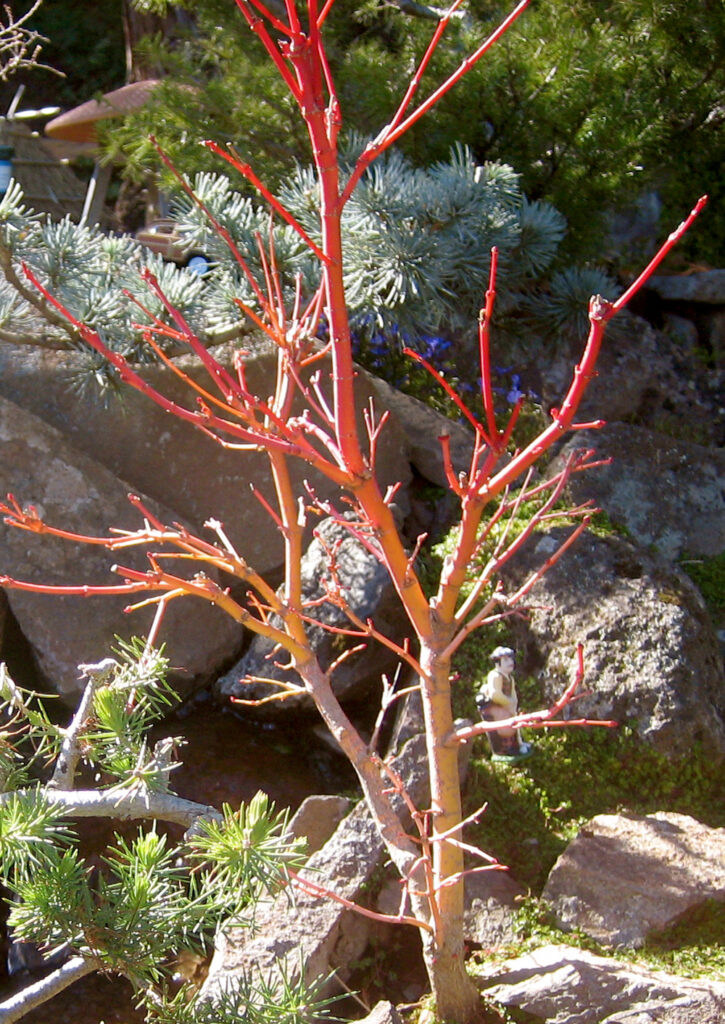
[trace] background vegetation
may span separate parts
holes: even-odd
[[[707,230],[687,237],[678,258],[720,265],[725,239],[724,188],[721,172],[725,149],[725,7],[717,0],[692,4],[684,0],[540,0],[527,11],[525,18],[402,143],[404,151],[418,167],[446,158],[455,141],[469,146],[476,161],[505,160],[521,175],[520,188],[533,200],[548,199],[570,223],[561,258],[615,257],[620,270],[622,253],[601,252],[605,217],[655,189],[664,207],[663,223],[676,223],[702,192],[712,194]],[[284,181],[296,160],[308,162],[307,142],[291,116],[290,104],[273,69],[267,65],[256,40],[236,31],[237,10],[228,0],[182,1],[194,17],[169,17],[167,0],[146,0],[141,6],[156,11],[155,32],[135,56],[141,73],[165,76],[156,104],[107,132],[106,152],[123,156],[126,174],[141,175],[158,162],[146,139],[152,129],[182,169],[192,172],[219,166],[196,141],[205,137],[232,142],[266,180]],[[410,69],[430,36],[431,22],[375,0],[338,0],[328,23],[333,71],[338,81],[347,126],[364,133],[385,122],[399,100],[400,71]],[[41,6],[33,25],[52,40],[44,49],[45,59],[67,73],[64,83],[40,71],[28,78],[27,103],[72,105],[124,82],[123,18],[129,21],[130,5],[117,0],[98,6],[83,0],[54,0]],[[432,62],[427,80],[431,89],[500,18],[507,7],[496,0],[470,0]]]

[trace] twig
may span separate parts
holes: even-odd
[[[119,666],[115,659],[107,658],[96,664],[78,665],[81,674],[88,678],[79,706],[69,725],[63,732],[62,744],[52,776],[48,783],[48,789],[70,791],[74,783],[76,769],[81,756],[80,743],[83,731],[92,712],[94,696],[98,688],[105,684]]]

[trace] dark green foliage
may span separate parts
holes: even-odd
[[[122,15],[123,0],[106,0],[101,4],[87,0],[45,0],[28,24],[49,40],[42,48],[42,62],[63,73],[63,78],[38,69],[24,73],[26,89],[23,106],[31,104],[37,107],[52,105],[75,106],[104,92],[124,85],[125,61]],[[11,82],[9,93],[6,85],[0,93],[0,97],[11,97],[18,83]],[[12,5],[18,14],[21,5]]]
[[[570,222],[565,251],[580,258],[610,257],[620,268],[623,255],[637,261],[637,253],[602,253],[603,228],[606,211],[626,207],[643,192],[657,188],[665,204],[663,223],[675,224],[701,193],[710,192],[713,198],[707,232],[696,232],[683,242],[687,256],[718,263],[725,241],[725,219],[720,211],[723,184],[720,171],[725,154],[725,122],[721,101],[725,88],[725,8],[716,0],[694,5],[682,0],[647,2],[600,0],[534,2],[519,22],[400,144],[417,167],[445,159],[454,142],[469,145],[477,161],[503,161],[515,167],[527,196],[552,202]],[[159,97],[158,107],[111,131],[109,146],[129,159],[129,170],[157,165],[145,138],[152,128],[183,170],[190,172],[213,166],[195,142],[204,137],[233,142],[271,186],[285,179],[295,160],[308,161],[307,139],[293,129],[288,102],[282,94],[277,75],[240,23],[235,5],[216,0],[193,5],[199,30],[170,46],[153,42],[154,60],[166,63],[170,77]],[[347,131],[373,132],[388,121],[402,97],[402,69],[413,69],[434,29],[430,20],[407,16],[374,0],[361,4],[338,0],[327,22],[331,66],[336,77]],[[423,80],[420,96],[428,95],[497,24],[512,6],[480,0],[465,5],[466,16],[454,19]]]

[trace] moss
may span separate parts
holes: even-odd
[[[703,558],[683,557],[680,562],[682,568],[699,588],[714,622],[718,626],[725,624],[725,550],[717,555],[709,558]]]
[[[716,978],[725,981],[725,903],[711,899],[689,911],[671,927],[648,940],[643,949],[635,952],[632,957],[640,962],[688,976]]]
[[[521,900],[515,923],[517,937],[515,941],[497,949],[493,956],[486,950],[485,959],[487,965],[520,956],[548,944],[564,944],[588,951],[596,955],[636,964],[645,968],[688,977],[725,980],[725,904],[712,898],[691,909],[669,928],[650,938],[641,949],[613,948],[602,945],[580,931],[564,932],[556,926],[550,908],[538,898],[530,896]],[[476,974],[476,959],[474,954],[471,964],[471,973]]]
[[[612,521],[606,512],[601,510],[597,510],[592,517],[589,524],[589,531],[596,536],[602,538],[617,536],[623,537],[629,539],[632,535],[625,525]]]

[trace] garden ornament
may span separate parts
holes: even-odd
[[[505,721],[518,715],[518,702],[514,676],[516,657],[514,650],[508,647],[499,646],[493,652],[491,656],[495,666],[488,674],[476,697],[476,702],[481,718],[485,721]],[[493,761],[510,764],[514,764],[527,758],[533,753],[532,745],[521,740],[520,731],[507,725],[488,733]]]

